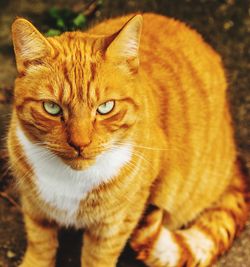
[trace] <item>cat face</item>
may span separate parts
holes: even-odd
[[[17,18],[12,27],[14,45],[19,76],[16,80],[15,87],[15,108],[19,124],[31,141],[48,149],[58,156],[62,158],[65,163],[75,169],[83,169],[91,165],[99,154],[122,143],[131,142],[136,130],[136,124],[140,117],[140,97],[138,93],[138,56],[139,40],[141,29],[141,17],[136,16],[125,25],[118,33],[107,37],[90,35],[78,32],[64,34],[58,37],[45,39],[27,20]]]

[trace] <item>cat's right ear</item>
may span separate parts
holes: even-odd
[[[12,27],[12,36],[14,47],[18,72],[23,72],[28,64],[31,64],[35,61],[43,58],[47,56],[52,54],[53,49],[49,42],[28,20],[22,18],[18,18],[13,22]]]
[[[143,20],[142,15],[136,15],[130,19],[120,30],[120,31],[113,35],[111,41],[106,50],[106,57],[114,61],[119,62],[120,66],[122,64],[128,66],[130,70],[135,71],[139,68],[139,51],[140,39],[142,28],[142,24]]]

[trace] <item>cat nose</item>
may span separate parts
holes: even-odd
[[[79,156],[84,149],[86,147],[91,143],[92,139],[93,126],[91,121],[90,120],[86,115],[84,119],[81,118],[83,117],[76,117],[76,116],[71,119],[67,125],[67,140],[69,145],[75,149],[78,152]]]
[[[68,144],[75,149],[78,153],[78,155],[80,155],[82,150],[82,147],[78,146],[73,143],[69,141]]]
[[[73,135],[72,133],[68,141],[68,144],[75,149],[78,153],[79,156],[82,152],[83,152],[84,148],[88,146],[91,142],[91,139],[89,135],[87,134],[83,134],[79,135],[75,133]]]
[[[84,148],[88,146],[91,142],[92,141],[88,138],[81,141],[75,140],[70,140],[69,139],[68,144],[72,147],[77,151],[79,155],[83,152]]]

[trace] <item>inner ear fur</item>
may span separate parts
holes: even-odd
[[[142,15],[136,15],[130,19],[118,32],[113,35],[109,37],[109,45],[107,46],[105,54],[107,58],[120,63],[126,63],[130,68],[134,69],[138,68],[139,64],[139,53],[140,39],[142,28],[142,24],[143,20]]]
[[[38,61],[47,56],[52,55],[53,51],[52,47],[46,38],[27,20],[23,18],[17,18],[12,25],[12,37],[14,48],[16,59],[17,68],[20,73],[26,68],[27,64],[32,64],[32,62],[40,62]]]

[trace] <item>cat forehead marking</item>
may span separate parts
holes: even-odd
[[[25,135],[19,126],[17,129],[17,136],[26,156],[28,161],[32,168],[36,177],[34,181],[41,197],[46,203],[61,211],[66,212],[68,219],[64,217],[64,221],[59,222],[63,225],[73,225],[80,202],[82,200],[86,197],[88,193],[102,184],[109,181],[113,178],[118,175],[122,167],[131,160],[132,152],[132,148],[130,144],[125,144],[104,152],[98,155],[94,164],[85,170],[79,171],[72,169],[64,163],[60,158],[53,154],[47,149],[32,143]]]

